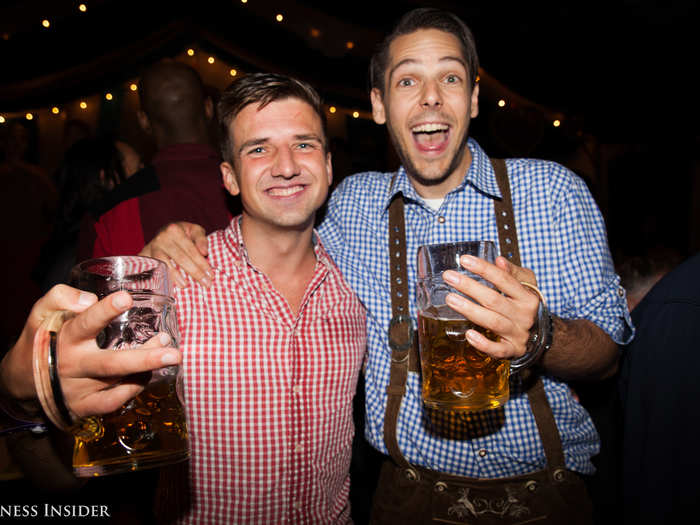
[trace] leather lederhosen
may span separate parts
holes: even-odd
[[[391,457],[382,467],[373,504],[371,524],[383,525],[431,523],[508,524],[540,523],[573,525],[591,523],[592,509],[583,480],[574,473],[566,469],[561,439],[540,376],[530,371],[521,374],[545,453],[547,464],[545,469],[524,475],[493,479],[478,479],[446,474],[411,465],[401,453],[396,436],[398,416],[409,371],[419,371],[417,346],[408,308],[408,281],[406,273],[405,227],[403,197],[399,192],[391,202],[389,210],[389,233],[392,294],[392,318],[389,335],[392,350],[390,378],[384,424],[384,441]],[[492,159],[502,198],[494,203],[502,255],[520,266],[520,258],[505,161]]]

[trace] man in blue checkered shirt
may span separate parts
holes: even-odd
[[[388,207],[392,196],[401,191],[405,205],[406,241],[411,317],[416,319],[415,300],[416,252],[419,245],[468,240],[499,240],[493,202],[501,197],[492,166],[485,152],[467,135],[470,119],[478,116],[478,60],[470,32],[457,17],[434,10],[415,10],[404,17],[375,54],[370,67],[373,116],[376,123],[386,125],[403,165],[396,174],[369,172],[346,178],[332,195],[320,232],[326,247],[368,309],[368,355],[365,372],[366,404],[366,438],[385,455],[384,420],[391,355],[387,332],[392,315],[388,239]],[[605,378],[617,371],[618,344],[630,341],[632,330],[622,288],[612,266],[603,220],[584,182],[565,168],[552,162],[527,159],[508,159],[507,166],[523,267],[531,268],[553,314],[553,344],[541,359],[546,393],[560,433],[567,469],[588,475],[595,471],[590,459],[599,451],[598,437],[590,417],[576,399],[564,380]],[[527,398],[515,386],[502,421],[494,425],[487,415],[475,416],[464,437],[459,431],[436,431],[440,421],[428,420],[423,407],[419,374],[409,373],[396,430],[400,451],[410,463],[437,471],[476,478],[497,478],[523,474],[543,468],[546,461]],[[504,295],[494,302],[490,291],[464,276],[461,290],[489,308],[452,295],[452,307],[476,323],[501,335],[497,343],[472,330],[468,334],[471,345],[497,358],[517,358],[525,354],[528,332],[534,321],[538,298],[518,282],[524,278],[502,258],[494,265],[474,260],[471,270],[493,282]]]
[[[471,32],[455,15],[432,9],[419,9],[406,14],[373,57],[371,65],[371,98],[374,121],[387,127],[402,164],[397,173],[361,173],[345,179],[330,198],[326,219],[319,230],[325,246],[368,310],[368,353],[365,371],[366,405],[366,438],[380,452],[388,454],[384,436],[391,353],[387,332],[392,317],[388,230],[388,206],[394,194],[401,192],[405,207],[407,266],[410,313],[415,320],[416,251],[419,245],[469,240],[499,241],[493,202],[502,197],[487,154],[468,135],[470,119],[478,116],[478,60]],[[619,343],[627,343],[633,334],[623,290],[614,271],[602,218],[584,182],[561,165],[527,158],[506,160],[523,269],[500,258],[492,265],[478,260],[462,261],[471,271],[494,283],[501,295],[465,276],[448,272],[444,278],[479,304],[451,295],[448,304],[474,322],[501,336],[493,342],[472,329],[467,335],[472,346],[497,358],[517,359],[527,354],[531,328],[536,324],[539,300],[521,281],[536,282],[552,311],[553,342],[538,362],[544,372],[542,381],[560,435],[566,470],[582,474],[594,473],[591,457],[599,451],[599,439],[589,415],[564,381],[607,378],[617,370]],[[409,371],[395,432],[400,452],[409,463],[432,471],[480,479],[518,476],[544,469],[547,460],[527,396],[517,376],[512,381],[511,398],[502,410],[473,414],[467,418],[427,415],[422,402],[420,376]],[[461,507],[451,514],[477,515],[492,512],[478,508],[465,495]],[[397,485],[407,506],[412,492]],[[384,507],[385,520],[391,524],[391,512]],[[194,267],[182,259],[182,267]],[[195,267],[194,276],[203,276]]]

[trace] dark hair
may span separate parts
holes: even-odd
[[[238,114],[248,105],[257,103],[260,109],[272,102],[289,98],[295,98],[307,103],[313,108],[321,120],[323,135],[323,147],[327,150],[326,127],[326,119],[320,96],[312,86],[305,82],[288,76],[270,73],[253,73],[234,80],[222,93],[217,106],[218,119],[221,130],[221,146],[222,156],[226,162],[232,163],[232,139],[229,132],[229,126]]]
[[[112,137],[99,137],[79,140],[67,150],[57,175],[60,198],[57,221],[61,227],[68,229],[76,227],[84,213],[90,213],[96,220],[104,211],[104,200],[111,188],[123,182],[126,178],[123,167],[122,155]]]
[[[661,246],[648,249],[642,254],[625,257],[617,266],[616,270],[620,277],[622,286],[630,293],[635,293],[647,286],[663,275],[669,272],[681,263],[683,258],[678,250],[671,248]]]
[[[397,37],[409,34],[422,29],[435,29],[449,33],[455,36],[459,40],[464,60],[466,62],[472,89],[476,83],[479,67],[479,62],[474,37],[468,26],[458,17],[452,13],[435,8],[419,8],[411,11],[402,16],[392,31],[379,45],[370,62],[370,89],[378,88],[380,92],[384,93],[385,74],[389,59],[389,49],[391,44]]]

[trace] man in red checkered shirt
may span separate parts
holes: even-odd
[[[315,214],[326,198],[332,175],[320,98],[310,86],[281,75],[255,74],[236,80],[221,96],[218,115],[224,132],[222,174],[227,191],[242,198],[243,213],[225,229],[208,236],[209,261],[213,269],[210,289],[192,280],[189,286],[176,291],[185,367],[186,402],[192,451],[190,468],[191,504],[183,523],[345,523],[349,521],[349,469],[353,434],[352,401],[365,348],[365,315],[363,307],[325,251],[313,229]]]
[[[316,210],[325,202],[332,177],[323,112],[318,94],[306,84],[281,75],[253,74],[235,81],[222,95],[218,110],[224,133],[223,184],[232,195],[240,195],[244,212],[225,229],[212,233],[206,241],[212,269],[209,288],[191,280],[188,287],[176,290],[184,367],[186,406],[191,448],[189,471],[189,498],[171,497],[178,492],[159,491],[159,504],[184,523],[331,524],[350,523],[349,472],[353,434],[352,402],[365,349],[365,310],[324,249],[313,228]],[[90,307],[80,323],[69,323],[73,336],[62,333],[58,352],[63,371],[85,359],[79,344],[94,351],[94,335],[109,317],[129,307],[122,291]],[[106,370],[136,371],[180,360],[176,351],[153,348],[146,352],[101,353],[98,366],[80,368],[86,377],[98,377]],[[84,396],[96,381],[61,377],[63,384],[76,385],[70,392],[64,388],[66,404],[78,415],[106,412],[104,391]],[[10,393],[21,391],[12,383],[31,362],[31,337],[13,347],[12,357],[0,363],[0,381],[11,385]],[[78,291],[67,287],[57,287],[42,302]],[[30,380],[21,386],[36,395]],[[171,488],[177,488],[177,480],[170,476]]]

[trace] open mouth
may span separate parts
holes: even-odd
[[[305,185],[293,185],[295,186],[281,187],[273,187],[266,190],[267,194],[272,197],[288,197],[293,196],[301,192],[305,189]]]
[[[449,138],[450,126],[443,123],[424,123],[411,128],[414,140],[419,150],[430,152],[443,150],[446,146]]]

